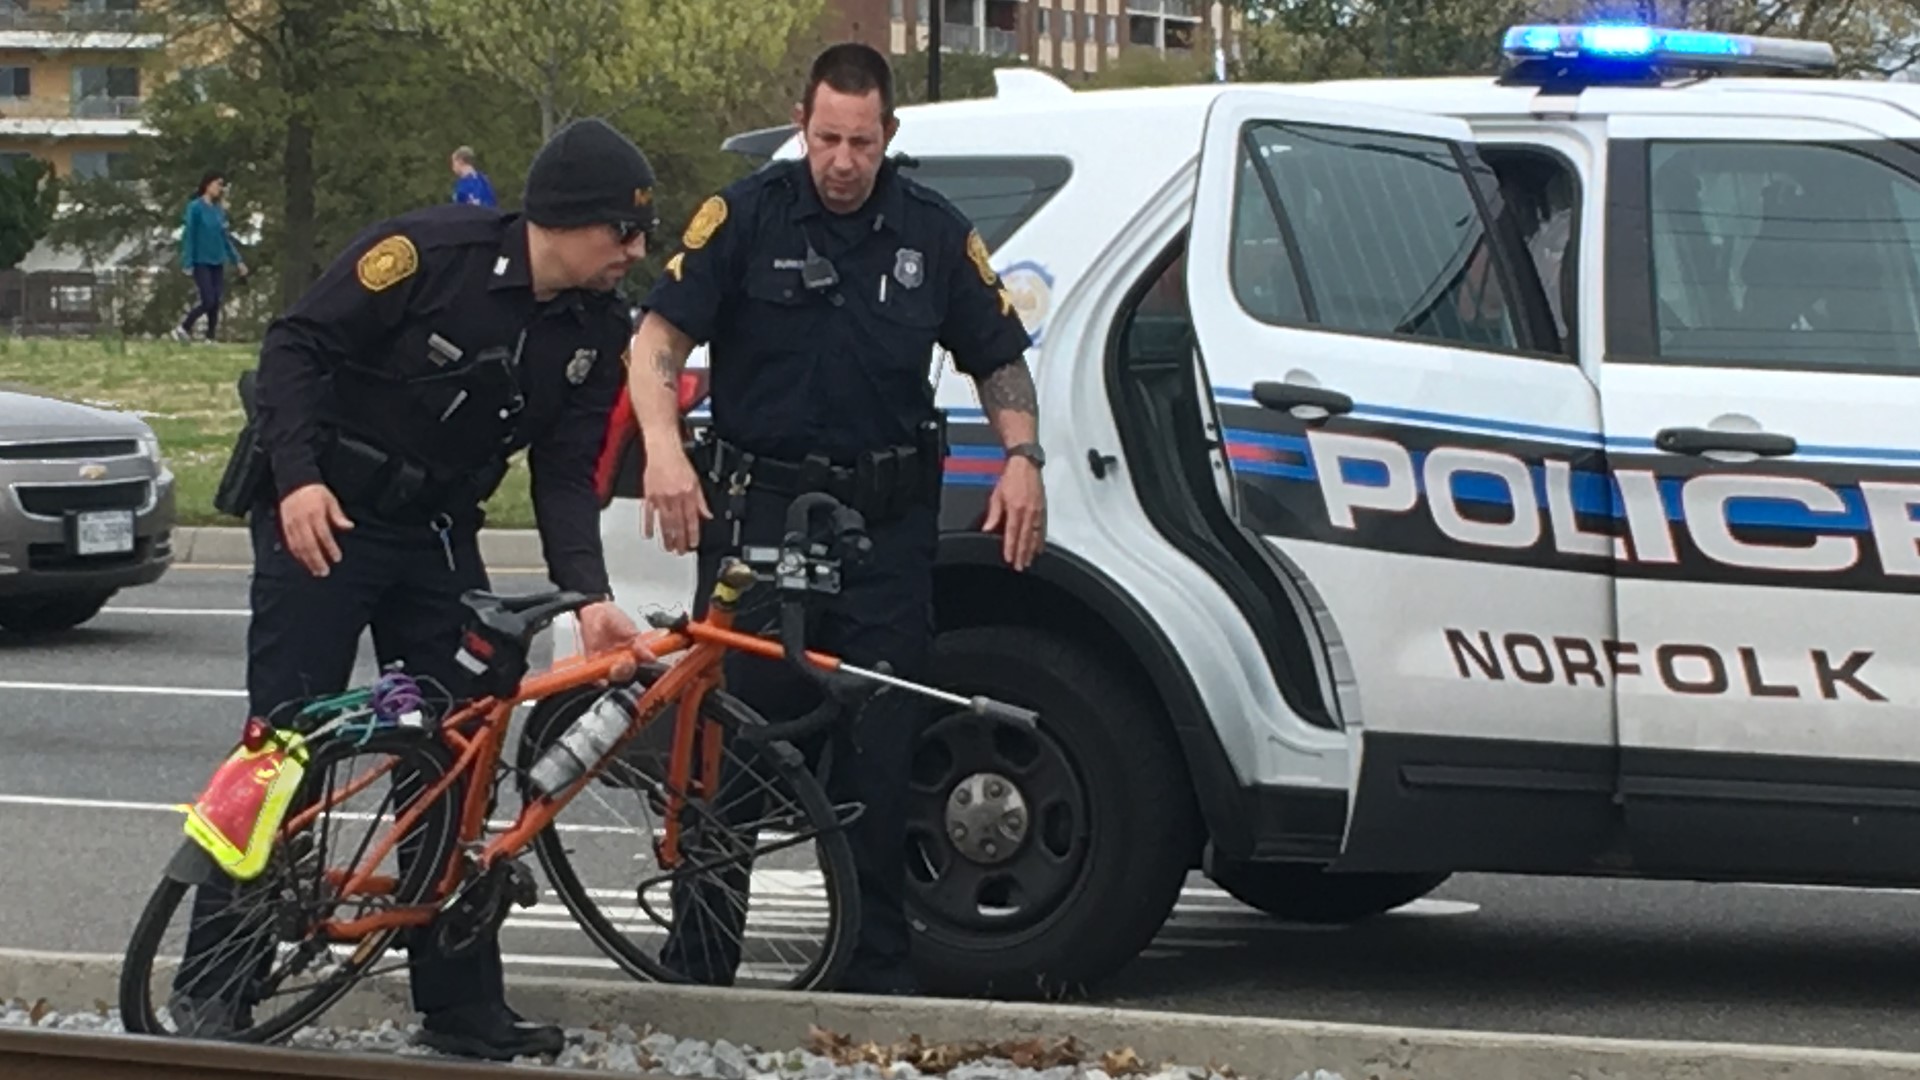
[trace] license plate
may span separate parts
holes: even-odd
[[[134,514],[130,511],[98,511],[78,513],[75,528],[75,551],[80,556],[131,553],[135,546]]]

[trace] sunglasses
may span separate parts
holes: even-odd
[[[637,239],[650,236],[653,230],[651,226],[633,222],[618,221],[606,223],[622,246],[628,245]]]

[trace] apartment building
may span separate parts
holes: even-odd
[[[138,0],[0,0],[0,165],[25,156],[51,161],[60,176],[114,176],[134,141],[150,133],[140,120],[142,95],[153,75],[150,66],[164,44],[162,35],[144,30]]]
[[[838,29],[842,37],[862,41],[897,55],[926,50],[935,8],[941,11],[942,50],[983,54],[1068,75],[1091,75],[1129,50],[1151,50],[1164,55],[1192,54],[1195,50],[1219,48],[1231,56],[1240,15],[1220,0],[829,0],[840,16]]]

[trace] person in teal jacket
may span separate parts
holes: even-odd
[[[230,260],[244,278],[247,268],[230,236],[226,211],[220,204],[227,187],[224,175],[214,170],[203,177],[195,196],[187,205],[182,232],[182,266],[193,278],[200,299],[173,331],[174,338],[181,341],[191,341],[193,324],[204,314],[207,320],[206,340],[212,342],[215,338],[224,291],[224,268]]]

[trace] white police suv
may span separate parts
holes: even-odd
[[[1021,575],[977,525],[1002,458],[965,379],[937,364],[937,395],[955,422],[936,603],[943,681],[1041,710],[1037,736],[955,715],[929,727],[912,773],[913,902],[925,977],[940,991],[1022,995],[1092,984],[1149,943],[1193,868],[1279,918],[1355,920],[1414,900],[1456,871],[1839,883],[1920,882],[1920,142],[1920,87],[1817,77],[1833,63],[1826,45],[1651,28],[1526,26],[1509,32],[1504,77],[1076,92],[1036,71],[1003,71],[997,98],[905,108],[895,149],[976,220],[1031,331],[1052,522],[1045,557]],[[604,526],[623,591],[640,541],[631,470]]]

